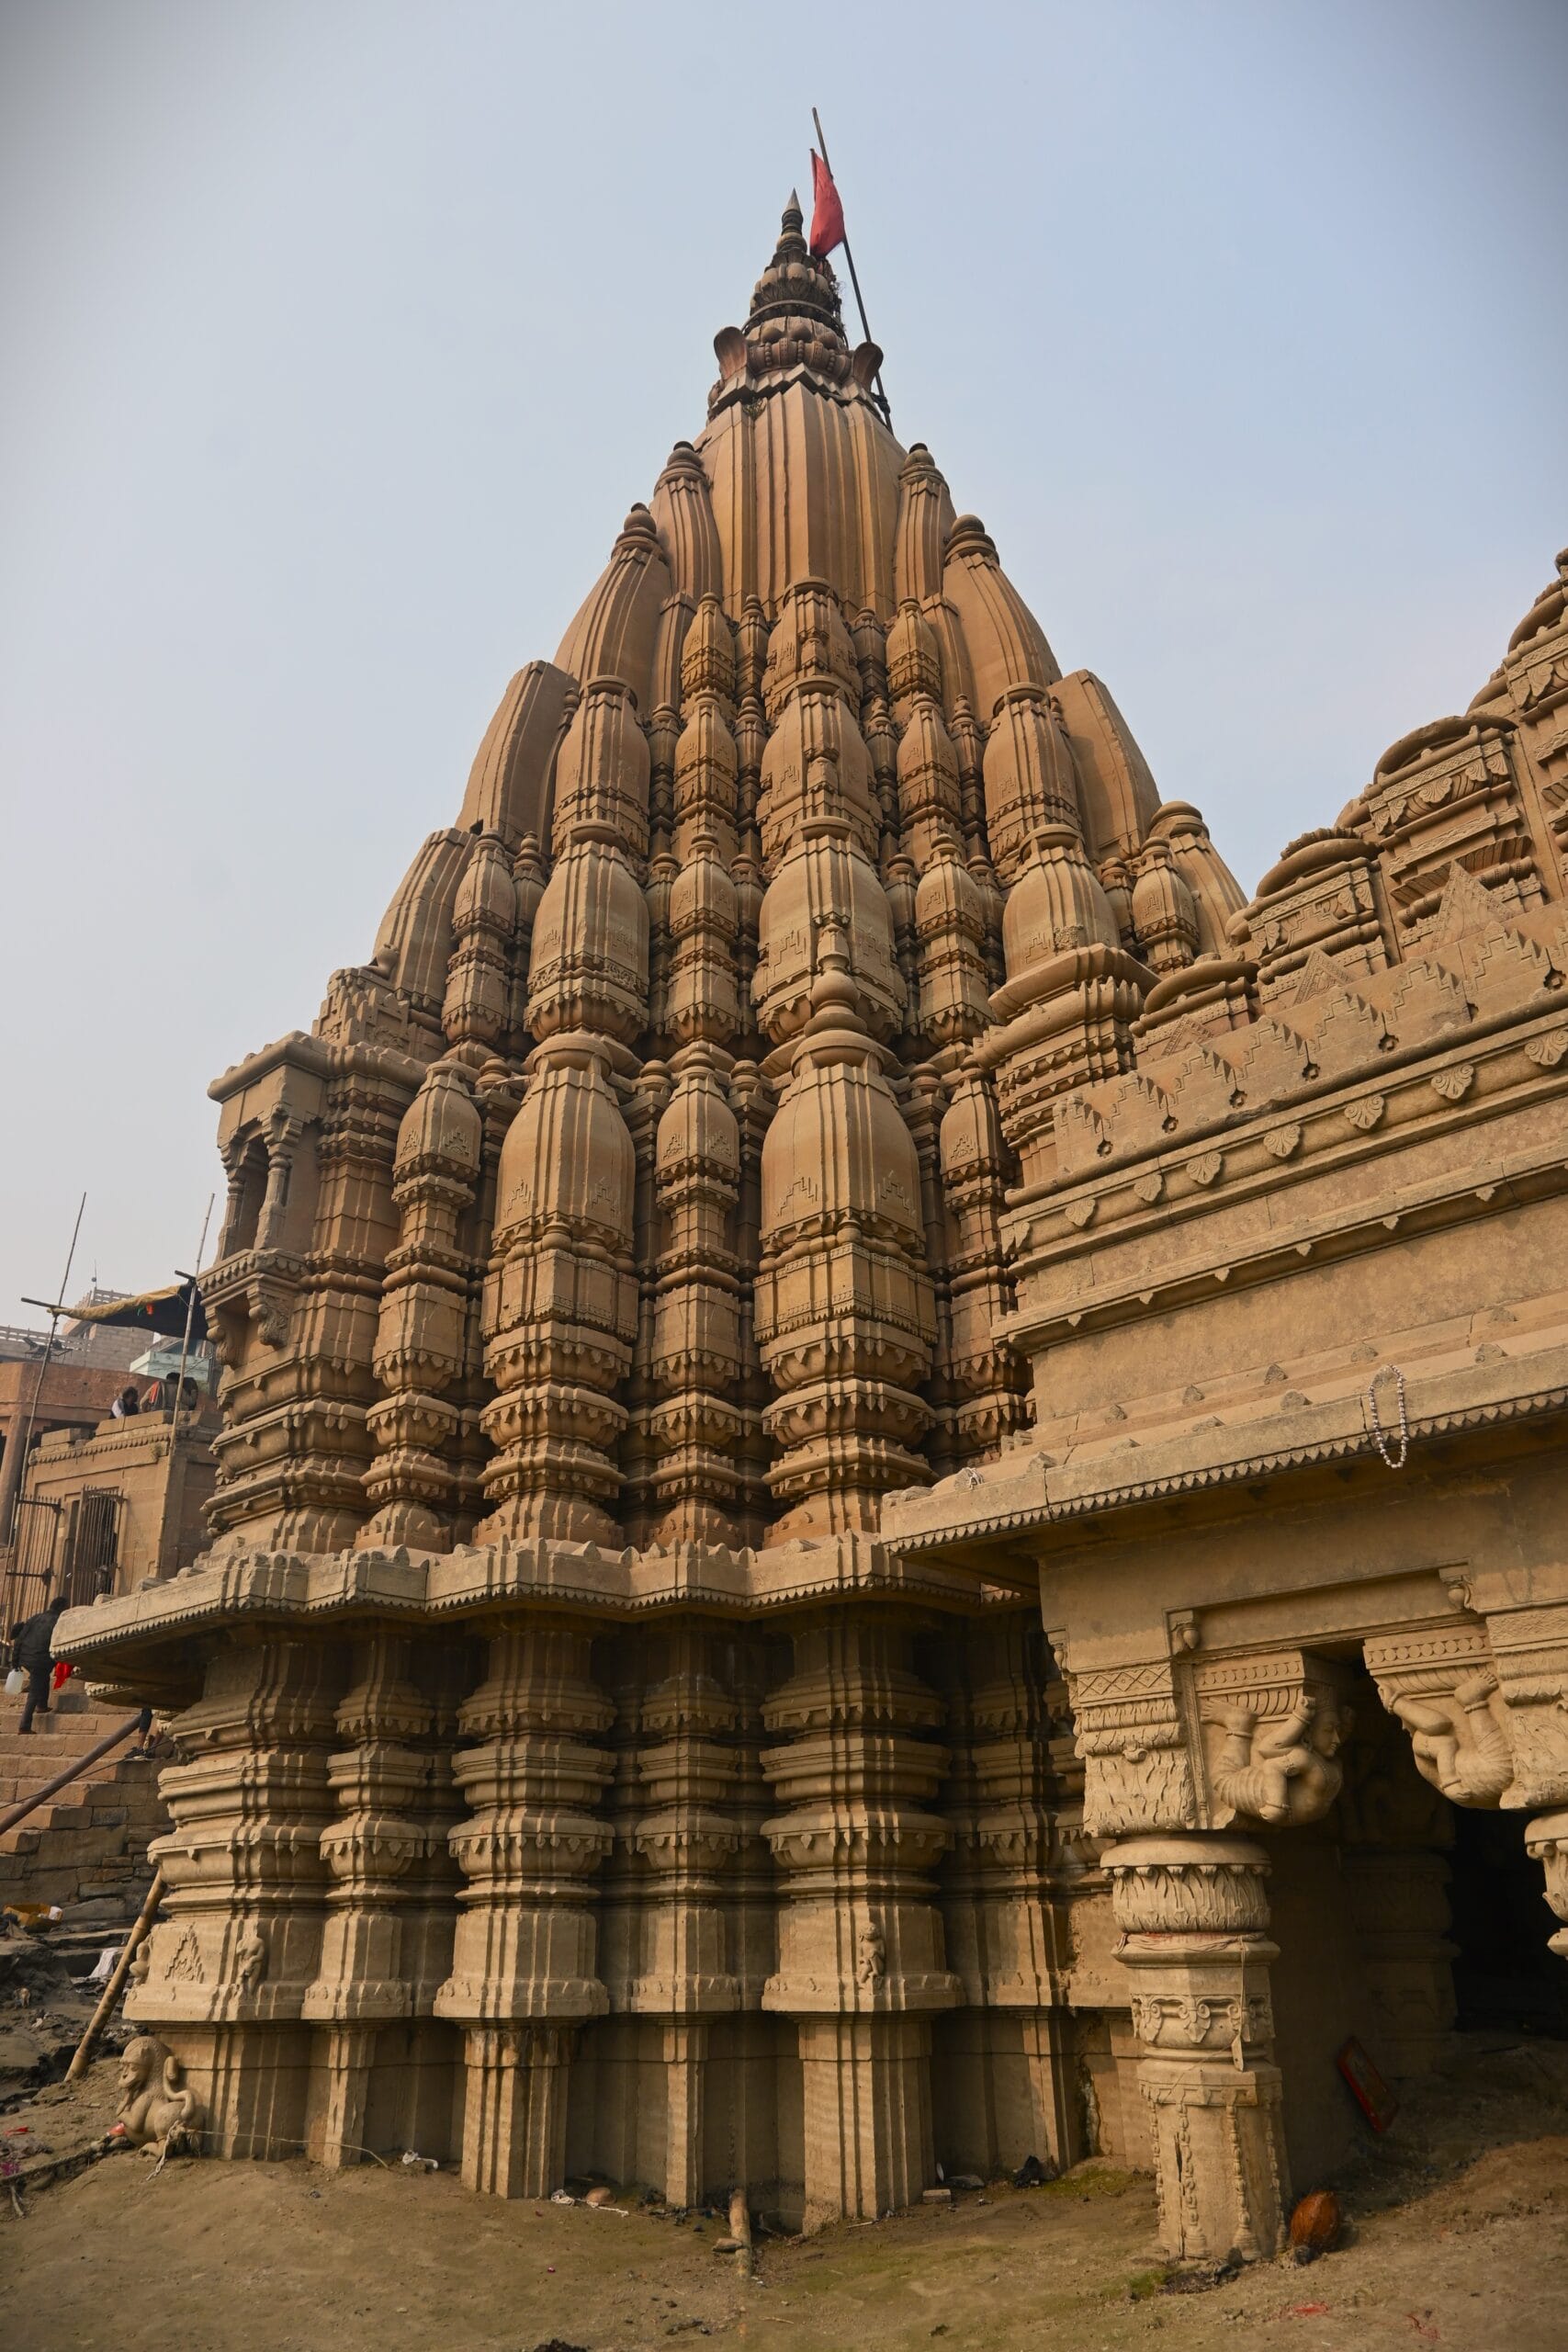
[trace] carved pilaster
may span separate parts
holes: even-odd
[[[1070,1951],[1066,1906],[1055,1874],[1057,1788],[1051,1748],[1053,1724],[1043,1686],[1043,1644],[1036,1624],[1019,1617],[969,1629],[962,1642],[945,1633],[940,1645],[953,1758],[942,1806],[954,1840],[941,1874],[948,1959],[963,1983],[965,2017],[954,2020],[947,2067],[961,2087],[950,2103],[950,2129],[964,2135],[951,2152],[953,2161],[983,2172],[1014,2168],[1032,2152],[1069,2165],[1084,2152],[1067,2042],[1066,1976]]]
[[[737,1454],[750,1434],[752,1417],[736,1395],[743,1366],[739,1318],[739,1272],[729,1238],[739,1189],[740,1135],[712,1048],[696,1045],[681,1055],[678,1079],[657,1129],[655,1181],[662,1241],[654,1263],[646,1433],[654,1456],[650,1481],[659,1509],[652,1541],[736,1541]]]
[[[221,2154],[294,2154],[304,2138],[308,2037],[299,2030],[320,1964],[329,1880],[319,1842],[333,1814],[328,1768],[343,1668],[336,1645],[236,1638],[217,1650],[209,1664],[202,1696],[173,1726],[183,1760],[163,1771],[159,1787],[175,1826],[149,1850],[168,1883],[164,1916],[151,1934],[147,1969],[128,1997],[127,2015],[169,2040],[204,2087],[214,2143]]]
[[[931,1416],[918,1394],[935,1335],[931,1282],[925,1267],[918,1155],[883,1070],[884,1057],[866,1033],[840,942],[824,944],[806,1031],[776,1058],[789,1077],[762,1152],[763,1256],[756,1287],[758,1340],[776,1396],[765,1418],[780,1453],[768,1482],[786,1510],[779,1532],[813,1533],[875,1525],[881,1494],[927,1476],[918,1447]]]
[[[608,1997],[595,1970],[596,1933],[588,1882],[609,1849],[610,1835],[597,1810],[611,1768],[594,1736],[607,1726],[613,1711],[591,1680],[588,1634],[544,1624],[507,1626],[491,1636],[489,1675],[458,1712],[461,1731],[479,1744],[459,1751],[453,1770],[470,1813],[450,1834],[453,1850],[468,1882],[455,1940],[452,1973],[434,1999],[435,2013],[466,2028],[468,2080],[462,2176],[469,2185],[507,2196],[542,2195],[559,2186],[564,2146],[566,2078],[576,2022],[604,2013]]]
[[[702,2020],[736,2009],[740,1996],[727,1954],[726,1872],[742,1835],[728,1811],[732,1756],[722,1737],[736,1725],[736,1705],[716,1676],[716,1634],[698,1624],[672,1629],[664,1641],[663,1672],[642,1693],[640,1718],[644,1744],[637,1760],[645,1806],[631,1836],[645,1870],[641,1888],[641,1968],[630,1986],[628,2006],[634,2013],[665,2018],[665,2197],[672,2206],[697,2204],[704,2193],[702,2137],[703,2073],[707,2046]]]
[[[609,1080],[607,1056],[596,1040],[563,1036],[537,1049],[528,1091],[505,1139],[498,1179],[494,1259],[486,1294],[487,1367],[498,1393],[481,1418],[497,1453],[484,1477],[492,1510],[475,1532],[481,1542],[526,1532],[591,1541],[614,1538],[612,1510],[621,1481],[612,1454],[627,1416],[615,1392],[629,1369],[637,1325],[637,1285],[633,1266],[636,1159],[633,1143]]]
[[[948,1843],[948,1827],[931,1808],[947,1758],[926,1736],[941,1722],[941,1703],[911,1668],[909,1630],[887,1621],[834,1616],[803,1627],[795,1636],[795,1674],[765,1704],[764,1722],[784,1743],[764,1751],[761,1766],[784,1810],[766,1828],[785,1886],[777,1972],[763,1994],[763,2007],[797,2018],[805,2077],[807,2222],[843,2212],[870,2218],[912,2201],[931,2178],[929,2017],[955,2004],[961,1988],[948,1968],[931,1876]]]
[[[379,2025],[413,2017],[417,1999],[403,1938],[411,1871],[427,1846],[432,1826],[423,1816],[434,1759],[427,1741],[434,1713],[409,1680],[409,1640],[379,1631],[358,1645],[349,1690],[336,1711],[337,1729],[347,1744],[333,1754],[327,1770],[339,1816],[321,1832],[321,1853],[335,1883],[328,1903],[320,1969],[303,2001],[302,2016],[330,2028],[318,2059],[311,2154],[333,2168],[356,2162],[367,2138],[367,2110]],[[425,2010],[434,1986],[422,1987]]]
[[[365,1532],[364,1542],[445,1551],[451,1544],[458,1408],[446,1394],[464,1370],[470,1263],[458,1246],[458,1226],[471,1201],[479,1165],[482,1124],[468,1086],[457,1066],[442,1063],[430,1071],[400,1127],[392,1193],[400,1216],[399,1244],[390,1256],[377,1333],[374,1370],[389,1395],[367,1414],[367,1426],[378,1452],[364,1481],[375,1512]]]

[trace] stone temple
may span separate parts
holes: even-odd
[[[479,749],[456,823],[423,842],[366,964],[335,974],[313,1032],[283,1036],[217,1080],[228,1220],[204,1290],[226,1371],[210,1547],[194,1566],[68,1618],[61,1640],[107,1691],[174,1713],[166,1902],[129,2010],[183,2062],[216,2154],[434,2154],[481,2192],[534,2197],[590,2170],[690,2205],[734,2189],[794,2223],[886,2213],[948,2173],[1102,2154],[1155,2170],[1173,2255],[1271,2252],[1289,2208],[1364,2130],[1336,2065],[1351,2041],[1393,2086],[1441,2061],[1469,1966],[1559,2003],[1542,1895],[1568,1921],[1568,558],[1468,708],[1396,743],[1337,821],[1299,839],[1246,902],[1192,805],[1162,800],[1114,701],[1092,673],[1068,674],[926,447],[895,440],[793,202],[743,327],[721,332],[706,423],[630,514],[557,654],[514,677]]]

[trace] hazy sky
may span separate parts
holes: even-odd
[[[53,1295],[80,1190],[89,1194],[76,1278],[140,1288],[190,1262],[217,1166],[207,1081],[245,1052],[314,1017],[331,969],[360,959],[419,837],[455,816],[470,757],[511,671],[554,648],[633,499],[647,497],[671,443],[702,426],[715,330],[741,318],[821,107],[900,437],[929,441],[961,507],[980,512],[1065,667],[1091,666],[1110,684],[1168,797],[1196,800],[1247,888],[1292,834],[1332,819],[1391,740],[1470,699],[1568,538],[1567,6],[1561,0],[1034,0],[1034,6],[509,6],[447,0],[15,0],[0,9],[0,779],[5,816],[0,916],[0,1320],[36,1320],[17,1295]]]

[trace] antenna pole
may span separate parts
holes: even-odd
[[[858,277],[846,231],[842,243],[864,338],[867,343],[873,342]],[[879,366],[875,378],[876,401],[886,422],[891,430],[891,413]],[[822,162],[831,176],[830,163],[818,109],[813,106],[812,116]]]
[[[60,1316],[67,1311],[63,1304],[67,1294],[85,1203],[85,1190],[79,1205],[63,1276],[60,1287],[61,1305],[51,1306],[51,1331],[35,1381],[25,1428],[20,1442],[19,1472],[12,1491],[6,1526],[0,1530],[0,1540],[11,1541],[14,1534],[41,1388],[53,1353]]]
[[[152,1574],[164,1575],[164,1543],[169,1535],[169,1498],[174,1492],[174,1457],[179,1450],[179,1409],[186,1400],[186,1366],[190,1361],[190,1326],[195,1320],[195,1292],[207,1251],[207,1229],[211,1224],[211,1205],[220,1194],[207,1193],[207,1216],[202,1220],[202,1239],[195,1245],[195,1275],[186,1275],[191,1293],[186,1300],[186,1334],[179,1344],[179,1373],[174,1380],[174,1410],[169,1416],[169,1474],[163,1483],[163,1511],[157,1517],[157,1563]],[[181,1478],[181,1504],[186,1493],[186,1482]]]

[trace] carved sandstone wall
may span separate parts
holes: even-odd
[[[455,2152],[476,2188],[537,2195],[574,2165],[653,2179],[676,2204],[736,2187],[805,2219],[885,2212],[948,2168],[1106,2149],[1158,2162],[1170,2242],[1183,2253],[1270,2248],[1287,2202],[1292,2073],[1311,2020],[1270,2007],[1269,1876],[1296,1917],[1309,1882],[1269,1850],[1338,1804],[1354,1677],[1385,1681],[1419,1766],[1464,1789],[1496,1778],[1474,1706],[1373,1645],[1426,1622],[1427,1582],[1378,1620],[1278,1610],[1230,1638],[1206,1569],[1168,1601],[1162,1531],[1140,1530],[1109,1583],[1056,1544],[1063,1465],[1098,1510],[1126,1438],[1149,1449],[1173,1379],[1194,1484],[1230,1415],[1196,1410],[1263,1345],[1206,1310],[1262,1287],[1213,1266],[1328,1266],[1366,1238],[1470,1229],[1430,1200],[1470,1193],[1476,1103],[1507,1125],[1511,1203],[1542,1194],[1561,906],[1556,591],[1472,718],[1399,747],[1333,833],[1296,846],[1247,909],[1190,806],[1165,804],[1105,688],[1059,669],[977,520],[958,515],[929,452],[893,440],[793,203],[744,327],[723,331],[705,431],[675,451],[549,662],[519,673],[479,749],[457,824],[423,844],[365,966],[335,975],[314,1032],[269,1046],[217,1081],[229,1211],[207,1302],[226,1367],[213,1548],[189,1573],[73,1622],[69,1641],[113,1686],[177,1710],[167,1907],[132,2007],[174,2053],[225,2154],[309,2145],[334,2163],[388,2145]],[[1440,1935],[1413,1948],[1361,1869],[1356,1964],[1428,2055],[1410,1999],[1441,2001]],[[1266,1359],[1325,1356],[1303,1408],[1344,1415],[1360,1375],[1333,1378],[1345,1304],[1278,1296]],[[1426,1848],[1406,1838],[1397,1882],[1432,1910]],[[1231,1579],[1263,1606],[1281,1581],[1257,1552]]]

